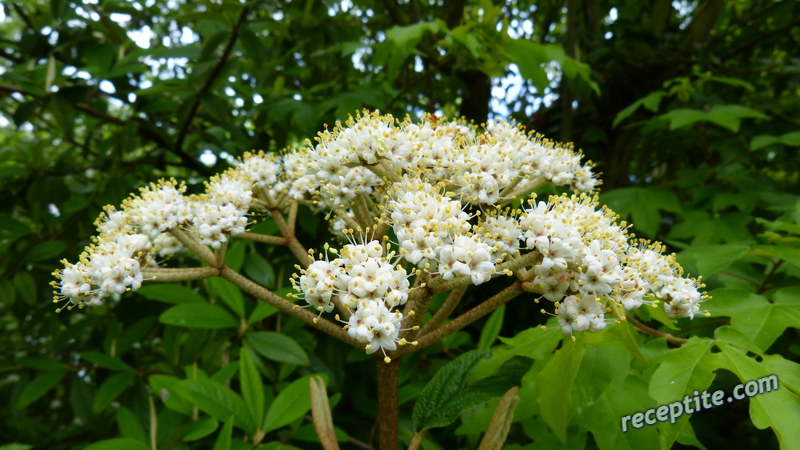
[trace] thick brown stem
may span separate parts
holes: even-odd
[[[398,349],[392,355],[394,359],[398,359],[403,356],[412,353],[437,342],[449,335],[461,329],[484,316],[500,306],[506,303],[524,291],[521,282],[517,281],[512,285],[455,319],[440,328],[432,331],[417,340],[417,345],[407,345]]]
[[[283,312],[297,318],[330,335],[359,349],[363,349],[364,345],[359,343],[350,337],[343,328],[328,320],[323,318],[318,318],[316,314],[302,308],[298,308],[292,303],[263,287],[250,280],[227,266],[223,265],[220,269],[220,277],[229,281],[241,289],[257,298],[274,306]]]
[[[398,392],[399,360],[395,359],[387,364],[381,358],[376,358],[377,370],[378,393],[379,411],[378,415],[380,447],[381,450],[394,450],[398,449],[398,433],[399,415]]]
[[[442,306],[434,315],[419,331],[418,335],[423,336],[440,325],[453,311],[460,301],[467,289],[467,286],[459,286],[452,290]]]
[[[219,275],[219,269],[214,267],[184,268],[152,268],[148,267],[142,270],[142,274],[145,281],[165,282],[184,281],[203,279],[213,277]]]

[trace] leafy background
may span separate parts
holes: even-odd
[[[800,190],[799,3],[790,1],[550,0],[501,3],[482,0],[428,1],[103,1],[4,1],[0,31],[0,315],[0,436],[25,448],[245,448],[241,437],[261,428],[264,448],[316,448],[316,435],[309,420],[308,375],[324,375],[339,439],[359,448],[375,445],[375,363],[217,280],[183,285],[152,285],[105,306],[55,315],[48,284],[60,258],[75,259],[94,231],[92,223],[104,204],[119,204],[134,188],[166,176],[188,181],[190,191],[202,190],[202,180],[250,149],[277,151],[364,107],[400,115],[429,112],[481,121],[507,116],[551,138],[575,143],[602,173],[601,200],[634,225],[639,236],[664,241],[692,275],[702,274],[714,301],[705,304],[712,316],[672,323],[654,310],[643,310],[628,323],[563,343],[560,331],[536,328],[547,321],[531,298],[518,298],[486,319],[401,362],[401,439],[408,442],[414,430],[434,426],[423,442],[423,448],[473,448],[507,387],[517,385],[520,398],[506,448],[794,448],[800,440],[800,345]],[[681,399],[694,390],[732,390],[736,384],[773,373],[781,379],[779,391],[681,418],[678,422],[620,433],[618,417]],[[290,255],[263,244],[239,242],[230,249],[227,263],[282,294],[294,263]],[[307,213],[301,222],[303,242],[318,245],[329,239],[324,222]],[[467,294],[465,308],[490,294],[491,286]],[[270,220],[261,220],[255,231],[276,233]]]

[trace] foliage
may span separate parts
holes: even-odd
[[[655,309],[640,309],[629,321],[571,341],[552,328],[532,300],[514,302],[441,342],[400,360],[400,440],[410,442],[414,432],[432,426],[420,444],[425,448],[476,447],[508,387],[520,386],[506,448],[668,448],[672,446],[790,448],[798,441],[796,420],[800,415],[799,347],[800,291],[798,141],[800,106],[796,74],[800,8],[796,2],[703,2],[566,0],[507,5],[472,0],[451,2],[223,2],[11,2],[4,5],[0,111],[10,122],[0,130],[0,267],[2,339],[0,431],[11,448],[143,448],[247,448],[241,437],[263,430],[263,447],[316,448],[319,440],[308,416],[314,400],[308,386],[313,373],[325,377],[338,441],[370,442],[376,407],[373,360],[237,290],[216,281],[151,285],[110,305],[55,316],[47,284],[58,259],[79,254],[103,205],[119,203],[133,187],[171,176],[187,180],[190,193],[202,191],[201,179],[251,148],[274,152],[365,106],[397,114],[428,112],[465,116],[479,123],[502,112],[549,137],[575,142],[603,171],[602,202],[636,224],[637,233],[667,243],[690,274],[702,274],[712,296],[709,318],[673,321]],[[780,377],[780,390],[622,434],[620,417],[679,400],[697,390],[723,390],[773,373]],[[225,263],[285,296],[295,257],[270,245],[239,242],[228,249]],[[319,247],[329,236],[317,217],[302,210],[300,236]],[[459,388],[448,400],[431,394],[438,384],[447,373],[458,373]],[[521,88],[491,97],[505,74],[521,74]],[[276,223],[266,218],[254,227],[263,234],[279,234]],[[491,294],[479,288],[465,298],[463,310]],[[148,49],[134,43],[130,32],[151,31]],[[504,374],[508,375],[491,390],[481,389]],[[212,164],[198,162],[203,154],[217,157]]]

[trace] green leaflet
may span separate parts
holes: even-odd
[[[611,383],[606,391],[586,411],[586,416],[593,419],[585,422],[587,428],[593,435],[598,447],[602,450],[634,450],[659,448],[659,437],[655,427],[647,426],[641,429],[635,429],[623,434],[619,418],[654,407],[656,403],[648,395],[648,383],[633,375],[628,377],[621,383]]]
[[[569,411],[572,404],[571,392],[583,356],[586,350],[586,345],[582,342],[573,342],[565,340],[562,347],[542,370],[538,376],[536,397],[542,419],[548,424],[556,435],[562,442],[566,441],[566,431],[569,420]]]
[[[240,377],[242,392],[248,410],[257,424],[263,423],[265,411],[265,398],[264,389],[261,377],[253,361],[250,357],[247,351],[240,351]]]
[[[129,372],[123,372],[111,376],[99,388],[95,397],[92,410],[96,415],[103,410],[123,392],[135,383],[136,374]]]
[[[695,391],[701,392],[710,386],[715,377],[714,371],[718,367],[716,361],[711,352],[714,343],[711,339],[694,337],[679,348],[666,352],[660,364],[650,379],[648,391],[650,397],[656,400],[659,405],[666,405],[683,399],[687,395],[691,395]],[[690,414],[682,414],[674,424],[667,422],[659,422],[658,427],[663,448],[670,448],[688,423]],[[632,414],[642,409],[635,409],[626,414]]]
[[[47,372],[39,376],[27,385],[20,395],[17,401],[17,408],[23,408],[42,396],[48,391],[57,385],[64,377],[67,373],[66,369],[63,368]]]
[[[160,315],[158,320],[162,323],[193,328],[206,328],[210,329],[227,328],[237,328],[239,324],[236,319],[223,309],[217,306],[206,303],[188,303],[174,306]]]
[[[710,292],[713,300],[704,304],[712,316],[727,316],[731,318],[731,327],[739,331],[752,341],[764,353],[780,335],[789,327],[800,328],[800,298],[797,294],[800,290],[796,288],[784,288],[776,291],[773,295],[774,303],[769,302],[768,298],[739,289],[722,288]]]
[[[307,354],[297,342],[288,336],[279,333],[263,331],[248,333],[245,338],[245,342],[253,348],[257,353],[266,358],[275,361],[298,365],[307,366],[310,364]]]
[[[282,390],[269,407],[265,417],[262,429],[267,432],[277,429],[290,423],[301,417],[309,411],[311,407],[310,401],[309,382],[310,375],[296,380]],[[323,376],[327,383],[327,377]]]
[[[777,436],[782,448],[793,448],[800,439],[800,429],[797,425],[797,419],[800,415],[800,397],[796,392],[787,387],[784,380],[780,380],[780,385],[777,390],[750,397],[750,416],[753,423],[758,429],[772,428]],[[775,373],[770,370],[774,370],[780,363],[773,362],[766,364],[757,362],[729,344],[718,345],[726,359],[726,368],[735,373],[743,384]],[[796,377],[789,376],[789,380],[793,383],[797,382]],[[782,372],[779,376],[785,376]]]
[[[192,379],[176,382],[173,386],[171,391],[192,402],[205,412],[220,420],[235,416],[235,425],[248,433],[253,433],[256,429],[256,425],[246,406],[242,397],[224,385],[208,379]]]

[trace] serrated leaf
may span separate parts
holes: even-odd
[[[113,375],[104,382],[98,390],[95,396],[92,409],[94,414],[98,414],[102,411],[122,393],[134,384],[136,375],[134,373],[126,372]]]
[[[136,291],[140,294],[150,299],[174,304],[191,303],[204,303],[207,301],[201,295],[189,288],[178,284],[170,283],[162,284],[149,284],[141,287]]]
[[[41,397],[60,382],[67,373],[66,369],[62,368],[60,369],[47,372],[39,376],[29,383],[22,392],[17,400],[17,408],[22,409],[34,401]]]
[[[566,431],[568,423],[568,413],[572,403],[571,392],[581,361],[586,350],[586,346],[581,342],[572,342],[565,340],[562,348],[557,351],[554,356],[542,370],[537,377],[537,385],[536,400],[540,407],[541,418],[548,424],[555,434],[562,442],[566,441]]]
[[[249,412],[257,424],[263,423],[265,411],[265,397],[263,385],[261,377],[254,363],[246,350],[240,353],[240,377],[242,393]]]
[[[306,376],[294,381],[290,385],[283,389],[270,406],[265,418],[262,429],[267,432],[277,429],[292,422],[306,414],[311,408],[310,402],[309,381],[310,376]]]
[[[766,352],[775,340],[789,327],[800,328],[800,288],[784,288],[774,293],[775,302],[771,303],[765,297],[743,290],[726,288],[714,290],[710,294],[713,300],[704,304],[712,316],[726,316],[731,318],[731,327],[741,332],[751,340],[762,352]]]
[[[490,348],[498,337],[503,324],[503,320],[505,309],[505,305],[502,305],[490,314],[481,332],[478,345],[478,350],[485,350]]]
[[[222,384],[209,379],[192,379],[179,381],[173,385],[171,391],[183,397],[196,405],[202,410],[219,420],[235,417],[235,425],[248,433],[255,433],[256,425],[248,411],[243,399],[236,393]]]
[[[91,444],[84,448],[84,450],[150,450],[149,446],[136,440],[125,438],[116,438],[114,439],[104,440]]]
[[[490,351],[475,350],[463,354],[440,369],[420,394],[414,407],[412,415],[414,426],[416,432],[435,427],[445,426],[451,423],[464,411],[497,395],[492,394],[488,395],[481,389],[466,390],[467,383],[473,370],[480,361],[491,355]]]
[[[244,299],[241,290],[229,281],[221,278],[216,277],[208,280],[209,285],[219,298],[223,300],[239,317],[245,317]]]
[[[236,319],[223,309],[217,306],[205,303],[196,303],[179,304],[167,310],[159,316],[159,321],[164,324],[182,326],[192,328],[206,328],[210,329],[231,328],[237,328],[239,324]]]
[[[257,352],[262,356],[270,360],[287,363],[306,366],[310,364],[308,356],[299,344],[291,338],[280,333],[263,331],[246,334],[245,341]]]

